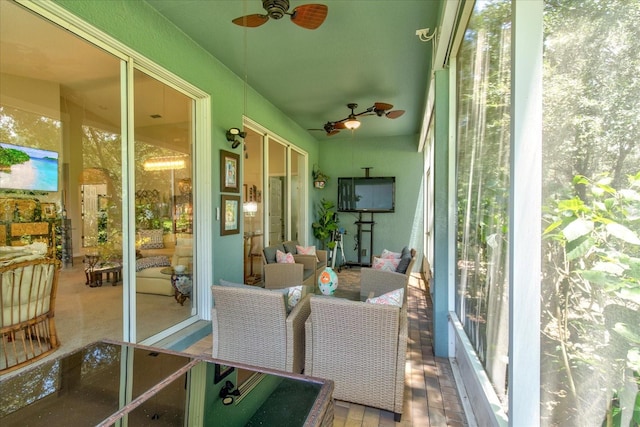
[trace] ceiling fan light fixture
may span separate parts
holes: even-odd
[[[346,121],[344,123],[345,127],[350,130],[354,130],[358,129],[361,123],[355,117],[351,117]]]

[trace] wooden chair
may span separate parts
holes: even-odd
[[[0,267],[0,373],[6,373],[42,358],[56,350],[61,345],[57,337],[54,319],[55,302],[60,264],[58,260],[50,258],[43,258],[33,260],[18,262]]]

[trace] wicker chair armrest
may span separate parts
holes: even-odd
[[[395,406],[394,413],[402,413],[404,394],[404,387],[407,348],[408,342],[408,329],[407,304],[405,303],[400,312],[400,318],[398,340],[398,345],[396,381],[395,390],[396,391]]]
[[[316,254],[319,262],[322,263],[324,263],[326,265],[328,261],[328,251],[326,250],[316,250]]]
[[[313,324],[310,315],[305,322],[305,365],[304,363],[305,374],[312,374],[313,370]]]
[[[287,351],[286,370],[290,372],[301,373],[304,368],[305,354],[305,323],[310,313],[310,294],[303,297],[294,308],[286,319],[286,341]]]
[[[279,289],[302,284],[304,279],[304,268],[303,264],[297,263],[273,263],[263,265],[264,281],[265,288],[270,289]]]
[[[361,289],[360,295],[361,299],[366,299],[371,291],[376,297],[396,289],[403,288],[405,293],[405,300],[406,302],[407,286],[409,276],[400,273],[377,270],[370,268],[362,268],[361,271],[360,285]]]
[[[296,263],[299,263],[304,265],[304,269],[308,270],[312,270],[315,271],[316,269],[317,261],[317,257],[314,255],[312,255],[294,254],[293,257]]]

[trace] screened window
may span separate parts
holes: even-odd
[[[456,312],[490,379],[497,394],[506,405],[508,354],[508,227],[510,92],[510,26],[511,1],[494,1],[476,4],[458,56],[457,93],[457,209],[458,214],[456,258]]]

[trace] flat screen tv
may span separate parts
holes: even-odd
[[[338,178],[338,211],[343,212],[360,212],[383,213],[394,212],[395,206],[395,177],[344,177]]]
[[[0,143],[0,188],[5,189],[13,189],[39,191],[48,191],[50,192],[58,190],[58,152],[52,151],[15,145],[4,143]]]

